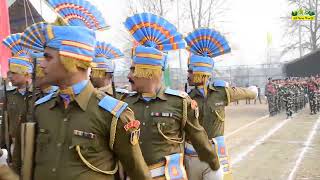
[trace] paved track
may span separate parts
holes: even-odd
[[[226,128],[225,132],[235,180],[292,180],[297,179],[302,180],[320,180],[320,115],[310,115],[308,107],[294,115],[291,119],[287,119],[284,113],[271,117],[266,116],[268,112],[266,104],[258,105],[245,105],[241,104],[236,106],[232,105],[227,108]]]

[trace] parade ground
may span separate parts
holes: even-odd
[[[236,180],[320,180],[320,168],[319,164],[320,156],[320,115],[310,115],[309,106],[292,116],[292,118],[287,119],[284,113],[271,117],[268,116],[267,104],[250,104],[246,105],[244,101],[237,105],[231,105],[227,107],[226,120],[226,126],[225,133],[234,176]]]

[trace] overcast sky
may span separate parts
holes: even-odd
[[[220,29],[216,29],[221,32],[227,32],[226,37],[231,44],[232,52],[229,54],[216,58],[217,64],[219,66],[246,64],[262,64],[267,62],[267,34],[268,32],[272,34],[271,54],[276,57],[272,60],[276,62],[280,61],[277,57],[281,50],[281,46],[284,42],[282,38],[284,33],[284,22],[279,18],[290,14],[292,10],[288,6],[287,0],[227,0],[230,7],[230,11],[228,11],[224,17],[228,23],[221,23],[216,26]],[[101,40],[107,41],[122,49],[125,48],[129,35],[126,34],[122,24],[127,16],[127,0],[89,0],[97,5],[104,15],[111,28],[105,32],[99,33],[97,37]],[[170,63],[171,67],[179,67],[179,62],[177,59],[176,53],[171,53],[171,58]],[[46,20],[52,21],[56,18],[45,9],[42,13]],[[168,13],[172,14],[170,21],[176,22],[176,8],[171,8],[172,10]],[[287,61],[296,57],[298,53],[294,53],[281,59],[283,61]],[[38,10],[40,0],[30,0]],[[186,67],[186,61],[185,52],[182,50],[183,63],[183,67]],[[181,24],[180,26],[182,30],[187,31]]]

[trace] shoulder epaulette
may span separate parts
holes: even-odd
[[[54,92],[58,91],[59,89],[59,87],[57,86],[51,86],[51,91]]]
[[[184,98],[188,96],[188,94],[186,92],[178,90],[174,90],[169,88],[166,88],[165,93],[166,94],[172,95]]]
[[[13,91],[17,89],[16,87],[7,87],[6,91],[9,92]]]
[[[135,92],[128,92],[127,95],[131,97],[132,96],[137,95],[137,92],[133,91]]]
[[[115,88],[117,89],[115,89],[117,93],[125,94],[129,93],[129,91],[125,89]]]
[[[124,102],[118,100],[108,95],[105,95],[100,101],[98,105],[104,109],[105,110],[109,112],[116,117],[119,118],[122,112],[127,108],[128,104]]]
[[[55,93],[51,93],[39,99],[35,102],[35,105],[39,105],[44,103],[48,101],[53,98],[54,96],[55,98],[54,94],[55,96]]]
[[[221,80],[218,80],[214,81],[214,82],[213,86],[218,87],[226,87],[227,85],[227,83],[225,81]]]

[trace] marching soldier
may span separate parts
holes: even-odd
[[[182,35],[176,31],[175,27],[164,19],[155,15],[148,13],[142,13],[130,17],[125,21],[125,25],[136,41],[141,44],[132,49],[132,63],[128,77],[132,90],[137,91],[137,93],[127,97],[125,100],[135,113],[136,118],[141,121],[141,134],[139,143],[146,162],[154,179],[175,179],[186,180],[187,178],[183,162],[185,134],[189,137],[191,142],[198,153],[201,160],[208,164],[208,168],[214,171],[219,169],[218,157],[213,148],[208,142],[208,138],[204,129],[199,123],[198,119],[199,113],[197,103],[191,100],[189,96],[184,92],[170,89],[165,87],[161,84],[163,71],[166,66],[167,56],[163,51],[175,50],[185,46]],[[149,32],[147,35],[141,32]]]
[[[318,89],[317,84],[315,81],[315,79],[312,75],[308,83],[308,92],[309,102],[310,106],[311,114],[316,114],[317,112],[317,93]]]
[[[120,94],[113,91],[115,91],[115,89],[113,79],[113,73],[115,68],[114,66],[114,62],[111,60],[118,58],[123,57],[123,53],[118,49],[114,47],[110,44],[108,44],[104,42],[100,42],[98,41],[96,45],[95,52],[95,57],[93,61],[94,66],[92,67],[90,79],[95,88],[106,93],[111,96],[115,97],[120,98]]]
[[[258,92],[253,92],[250,90],[235,87],[231,88],[227,87],[225,82],[221,80],[216,80],[213,85],[209,85],[209,80],[213,71],[214,63],[212,58],[229,52],[231,50],[225,38],[213,29],[201,28],[191,33],[185,38],[191,53],[189,59],[188,84],[196,87],[189,92],[190,97],[196,101],[199,106],[199,122],[205,129],[209,138],[208,140],[216,150],[219,157],[221,170],[224,174],[223,179],[228,180],[232,179],[232,176],[224,136],[225,107],[231,102],[244,99],[252,99],[256,98]],[[190,180],[212,180],[216,179],[213,172],[204,163],[200,161],[193,145],[188,140],[185,145],[185,156],[187,173]]]
[[[276,89],[274,84],[271,78],[270,79],[269,77],[268,82],[265,89],[265,94],[267,97],[268,104],[270,116],[274,116],[276,113],[275,101]]]
[[[44,25],[40,31],[44,33],[44,35],[34,40],[32,36],[23,39],[32,39],[35,47],[45,47],[44,55],[46,59],[41,63],[45,76],[42,83],[60,86],[58,93],[52,93],[40,99],[36,103],[36,117],[37,125],[35,161],[33,171],[34,179],[106,179],[114,180],[114,175],[118,169],[118,159],[121,163],[131,179],[150,179],[150,175],[141,153],[139,145],[135,143],[140,135],[134,132],[139,131],[139,121],[135,120],[133,113],[128,107],[126,103],[117,100],[101,92],[96,90],[88,80],[88,69],[91,65],[92,60],[94,56],[94,49],[96,41],[94,31],[84,27],[68,26],[60,26]],[[27,36],[34,30],[34,27],[26,30],[24,34]],[[41,40],[45,37],[45,41]]]
[[[35,71],[36,75],[35,90],[34,88],[35,94],[34,93],[36,101],[37,100],[49,94],[57,92],[58,88],[57,86],[52,86],[43,82],[44,80],[44,74],[43,70],[40,66],[40,64],[44,59],[43,55],[45,54],[43,52],[39,53],[30,52],[29,59],[31,60],[36,57],[36,64]],[[13,168],[16,172],[20,172],[20,168],[22,164],[21,155],[21,148],[20,143],[21,145],[21,132],[20,134],[19,131],[16,133],[17,137],[16,142],[16,146],[13,152]],[[23,123],[27,121],[27,119],[31,117],[32,115],[31,109],[33,108],[32,99],[32,94],[30,93],[27,98],[28,108],[28,112],[26,112],[26,118],[21,121],[19,125],[18,123],[17,129],[20,130],[21,128],[21,123]]]
[[[288,118],[292,116],[294,112],[294,96],[295,96],[293,91],[292,89],[292,85],[290,80],[288,79],[286,79],[286,83],[284,87],[284,96],[283,96],[285,104],[286,109],[286,113],[287,117]]]
[[[33,70],[32,65],[30,61],[30,51],[22,47],[18,43],[19,38],[20,40],[21,34],[12,34],[2,41],[6,46],[12,50],[13,57],[9,59],[9,71],[8,76],[13,86],[16,86],[17,88],[7,91],[7,104],[9,124],[9,134],[13,145],[16,138],[16,132],[18,128],[21,121],[25,118],[27,105],[27,98],[30,93],[31,74]],[[8,147],[8,153],[10,153],[14,150]],[[4,135],[1,136],[4,137]]]

